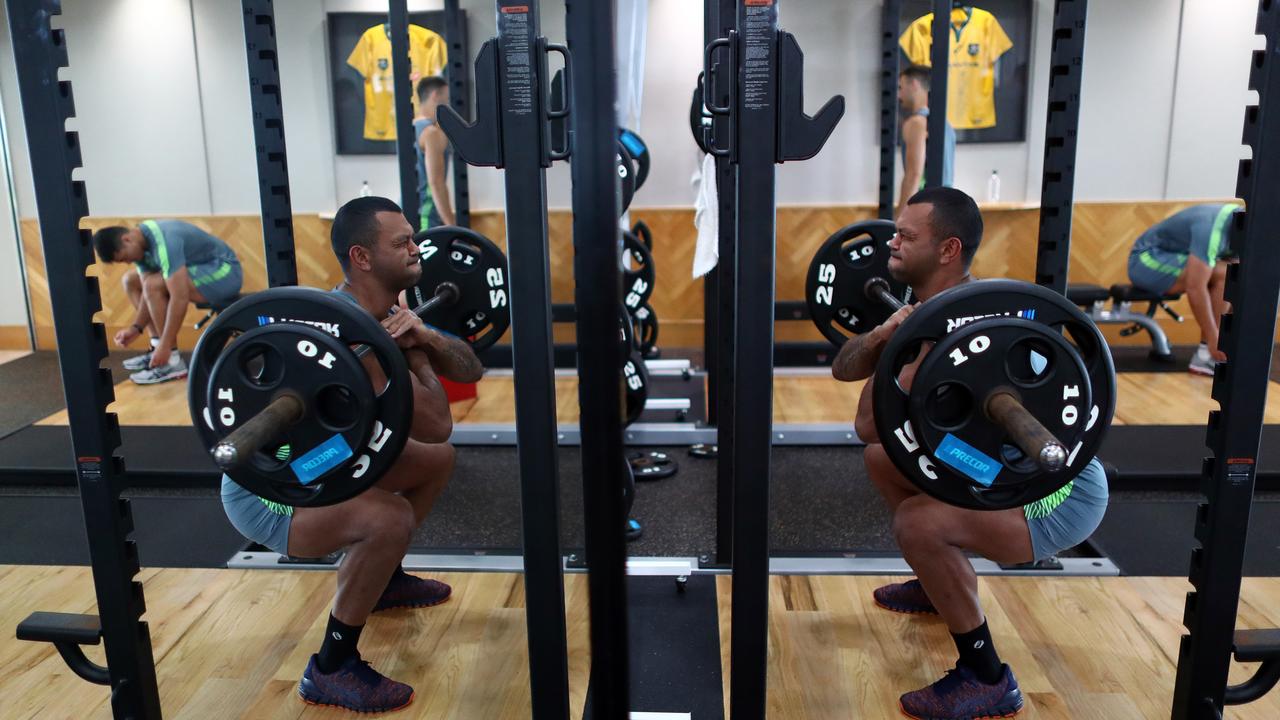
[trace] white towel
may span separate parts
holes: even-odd
[[[716,183],[716,164],[714,155],[704,154],[700,177],[695,176],[697,187],[694,224],[697,230],[697,237],[692,272],[694,278],[701,277],[713,269],[718,261],[719,224],[718,211],[718,199]]]

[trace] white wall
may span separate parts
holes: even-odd
[[[220,0],[67,0],[65,14],[91,211],[100,215],[255,213],[258,202],[239,4]],[[1250,48],[1254,47],[1252,2],[1220,4],[1211,0],[1132,0],[1091,4],[1087,36],[1076,195],[1081,200],[1222,197],[1232,195]],[[805,53],[807,111],[812,112],[836,92],[846,97],[846,115],[818,157],[780,167],[778,201],[784,204],[875,202],[877,149],[876,70],[880,8],[879,0],[810,0],[785,5],[782,25],[796,35]],[[393,196],[398,192],[395,157],[335,155],[324,13],[334,11],[380,11],[385,0],[276,0],[276,11],[293,206],[301,214],[335,209],[367,180],[376,192]],[[695,0],[651,0],[641,131],[654,158],[650,181],[636,197],[636,207],[691,205],[690,177],[699,159],[687,126],[688,101],[701,61],[701,8]],[[1052,0],[1034,0],[1028,142],[959,146],[956,185],[982,198],[992,168],[1002,176],[1002,200],[1035,202],[1039,196]],[[29,167],[7,32],[0,39],[0,95],[8,108],[21,215],[34,216]],[[502,208],[505,195],[500,171],[475,167],[471,172],[472,206],[477,209]],[[464,0],[472,53],[495,31],[491,0]],[[570,205],[568,165],[558,162],[547,174],[551,207]],[[542,9],[543,32],[553,40],[563,39],[563,5],[545,0]],[[414,0],[410,10],[440,9],[443,0]]]
[[[1262,39],[1255,34],[1257,4],[1252,2],[1221,2],[1217,0],[1184,0],[1180,47],[1165,196],[1172,199],[1234,198],[1239,158],[1246,156],[1239,142],[1243,127],[1243,105],[1257,102],[1256,94],[1248,90],[1248,68],[1253,50],[1263,48]]]

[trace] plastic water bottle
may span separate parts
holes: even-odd
[[[359,197],[368,197],[372,195],[372,191],[367,180],[363,182],[359,192]]]
[[[988,181],[987,192],[987,202],[998,202],[1000,197],[1000,180],[997,171],[993,170]]]

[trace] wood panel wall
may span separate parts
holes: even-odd
[[[631,222],[644,221],[653,230],[658,281],[651,302],[661,322],[660,344],[667,347],[701,346],[703,312],[702,281],[690,277],[696,236],[691,208],[651,208],[632,211]],[[1127,281],[1126,260],[1133,239],[1149,226],[1193,202],[1150,202],[1132,203],[1082,203],[1075,207],[1071,281],[1106,285]],[[823,240],[843,225],[874,217],[873,205],[783,207],[778,210],[777,298],[802,300],[804,279],[811,257]],[[973,268],[979,277],[1033,278],[1039,209],[1007,206],[984,207],[985,235]],[[209,216],[185,218],[228,242],[244,263],[246,291],[265,288],[261,227],[257,216]],[[296,215],[295,228],[300,283],[331,288],[341,277],[329,244],[329,223],[315,215]],[[50,301],[37,222],[31,218],[20,223],[39,348],[55,348]],[[553,302],[573,301],[571,212],[560,210],[549,213],[550,257]],[[126,266],[94,264],[88,274],[100,277],[104,306],[97,318],[107,326],[107,336],[128,325],[133,315],[119,282]],[[505,247],[505,223],[501,211],[473,212],[474,228]],[[1160,321],[1175,344],[1196,342],[1199,338],[1186,301],[1177,306],[1187,319],[1181,326],[1164,316]],[[778,340],[821,340],[817,331],[809,322],[781,322],[775,331]],[[114,224],[135,224],[144,218],[93,218],[83,221],[87,231]],[[179,338],[181,348],[191,348],[199,334],[190,327],[199,316],[193,309]],[[1147,343],[1146,335],[1119,339],[1116,326],[1106,326],[1107,338],[1119,344]],[[557,339],[572,339],[572,327],[557,327]]]

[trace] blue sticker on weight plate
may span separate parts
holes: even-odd
[[[301,484],[307,485],[339,465],[352,456],[353,452],[341,434],[337,434],[301,455],[290,464],[290,466]]]
[[[976,483],[989,488],[1003,467],[1000,463],[951,434],[947,434],[934,453],[937,459],[970,478]]]
[[[634,157],[639,155],[645,150],[645,146],[641,142],[635,134],[629,131],[620,133],[620,140],[629,153]]]

